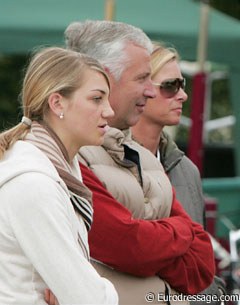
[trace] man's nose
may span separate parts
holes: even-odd
[[[144,92],[144,95],[148,98],[155,98],[156,96],[156,89],[152,82],[150,81],[149,81],[147,86]]]

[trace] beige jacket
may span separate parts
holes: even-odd
[[[172,201],[172,187],[168,178],[166,175],[162,166],[157,159],[153,158],[151,153],[140,145],[131,139],[131,135],[129,129],[123,132],[114,128],[110,128],[105,137],[103,146],[88,146],[82,147],[80,151],[81,157],[81,162],[88,166],[98,177],[106,187],[109,192],[120,202],[132,212],[134,218],[151,219],[150,220],[168,217],[170,213]],[[141,157],[140,160],[142,171],[141,169],[142,183],[138,170],[137,165],[128,160],[124,159],[124,144],[130,148],[140,153]]]
[[[98,177],[105,186],[108,191],[120,202],[132,212],[134,218],[148,219],[150,220],[168,217],[170,213],[172,201],[172,187],[166,175],[162,166],[157,159],[152,158],[152,154],[133,140],[129,130],[123,131],[114,128],[110,128],[105,137],[104,143],[102,147],[90,146],[81,148],[80,153],[80,161],[91,169]],[[168,284],[162,280],[157,276],[145,278],[132,276],[129,274],[119,272],[103,264],[93,261],[92,263],[101,276],[108,278],[115,286],[119,295],[119,301],[121,305],[149,304],[149,302],[145,297],[150,293],[154,293],[154,299],[150,303],[153,304],[190,304],[187,302],[172,301],[169,303],[164,301],[160,301],[168,288],[171,295],[176,294],[174,290],[170,288]],[[139,153],[141,166],[141,178],[136,164],[124,158],[125,154],[123,144]]]

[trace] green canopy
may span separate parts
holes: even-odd
[[[31,51],[35,47],[41,45],[64,45],[63,34],[64,30],[69,23],[73,21],[89,19],[104,19],[105,1],[103,0],[0,0],[0,53],[26,53]],[[152,39],[165,41],[176,47],[184,60],[196,61],[198,36],[200,19],[200,7],[199,2],[192,0],[116,0],[116,5],[115,20],[129,23],[137,26],[143,29]],[[238,176],[240,176],[240,140],[238,135],[240,134],[240,62],[239,58],[240,50],[240,22],[214,10],[211,10],[209,24],[209,39],[207,57],[208,61],[220,63],[228,66],[230,73],[231,97],[232,103],[237,120],[235,126],[235,140],[236,171]]]

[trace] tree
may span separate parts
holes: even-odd
[[[240,0],[227,0],[229,1],[223,0],[201,0],[208,3],[214,8],[226,14],[239,20],[240,20]]]
[[[4,130],[10,127],[18,122],[20,118],[21,114],[21,110],[19,98],[19,94],[21,89],[21,82],[23,75],[23,68],[25,64],[27,58],[24,56],[17,55],[15,56],[4,56],[0,57],[0,86],[2,89],[0,92],[0,131]]]

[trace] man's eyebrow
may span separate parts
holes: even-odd
[[[143,72],[145,73],[141,73],[136,76],[136,79],[142,78],[146,78],[150,76],[151,74],[151,72]]]

